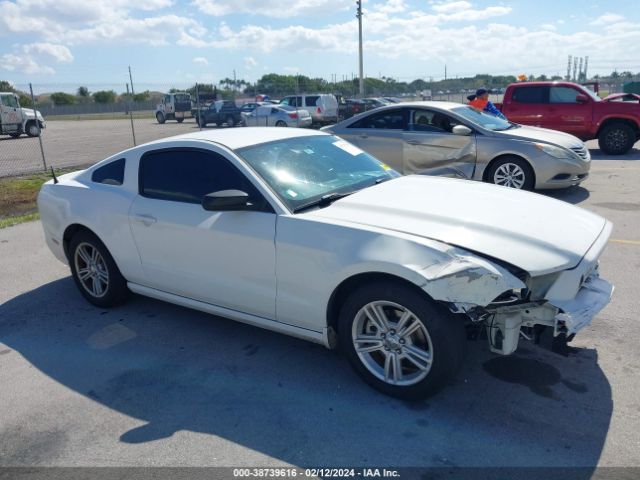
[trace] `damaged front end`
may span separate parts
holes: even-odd
[[[508,356],[516,350],[521,337],[540,343],[543,333],[550,338],[553,348],[566,348],[566,344],[581,330],[590,324],[592,320],[610,301],[614,286],[599,276],[597,258],[604,246],[600,245],[575,268],[531,278],[520,269],[457,251],[451,261],[431,266],[420,272],[429,280],[423,288],[435,299],[445,302],[452,312],[466,314],[473,324],[485,329],[491,352]]]

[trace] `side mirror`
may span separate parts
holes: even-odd
[[[234,211],[247,210],[250,205],[249,200],[249,195],[245,192],[237,190],[224,190],[211,193],[204,196],[202,200],[202,207],[208,211]]]
[[[453,134],[463,136],[468,136],[472,134],[473,132],[470,128],[464,125],[457,125],[453,127],[452,132]]]
[[[576,94],[576,100],[575,98],[576,103],[583,104],[588,103],[589,99],[587,96],[587,95],[582,94],[578,94],[577,96]]]

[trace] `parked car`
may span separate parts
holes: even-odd
[[[380,108],[325,128],[389,164],[393,168],[404,174],[414,173],[451,176],[482,181],[526,190],[560,188],[578,184],[588,177],[590,166],[590,154],[583,142],[574,136],[560,132],[517,125],[458,103],[446,102],[412,102]]]
[[[259,101],[261,102],[248,102],[239,107],[240,111],[244,114],[253,112],[257,107],[264,105],[271,105],[271,102]]]
[[[358,374],[372,386],[388,394],[404,398],[418,398],[434,392],[453,376],[463,358],[467,330],[487,329],[490,350],[503,355],[515,351],[522,333],[547,334],[561,344],[585,327],[609,301],[613,286],[598,276],[598,260],[608,240],[612,225],[601,217],[564,202],[539,195],[479,183],[416,175],[401,177],[382,162],[336,136],[309,129],[249,128],[197,132],[147,143],[114,155],[91,167],[45,183],[38,196],[38,205],[47,245],[58,259],[69,264],[77,288],[89,302],[104,309],[119,304],[132,292],[222,316],[333,347],[339,344]]]
[[[552,129],[569,133],[585,141],[597,138],[600,149],[606,154],[618,155],[627,153],[640,138],[640,102],[623,102],[615,101],[615,97],[602,100],[598,95],[586,87],[570,82],[523,82],[509,85],[504,94],[503,103],[495,104],[511,122]]]
[[[194,116],[198,125],[205,127],[209,124],[214,124],[217,126],[221,126],[225,123],[228,127],[232,127],[242,124],[243,118],[240,110],[236,105],[234,101],[228,100],[217,100],[207,106],[195,110]]]
[[[305,109],[297,109],[293,107],[278,105],[264,105],[258,107],[248,114],[244,114],[244,122],[246,126],[265,126],[288,127],[310,127],[313,123],[310,115]]]
[[[297,95],[287,96],[280,100],[280,105],[284,105],[298,108],[302,108],[308,111],[312,118],[313,123],[320,124],[329,124],[337,122],[338,118],[338,103],[336,97],[332,94],[303,94]]]
[[[393,103],[381,97],[370,97],[364,98],[362,100],[365,106],[365,111],[375,109],[384,106],[392,105]]]

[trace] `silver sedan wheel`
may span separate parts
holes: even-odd
[[[520,166],[514,163],[504,163],[496,169],[493,180],[495,184],[518,189],[521,189],[525,183],[526,179],[526,174]]]
[[[75,269],[80,283],[87,293],[96,298],[101,298],[106,294],[109,284],[109,273],[105,262],[99,251],[91,244],[83,242],[76,249],[74,257]]]
[[[376,301],[367,304],[358,311],[352,327],[352,340],[357,355],[366,368],[379,379],[389,384],[401,386],[413,385],[424,379],[431,369],[433,356],[433,347],[428,331],[420,319],[409,310],[401,305],[386,301]]]

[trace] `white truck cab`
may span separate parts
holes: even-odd
[[[175,120],[179,123],[183,122],[185,118],[190,117],[192,108],[191,97],[189,93],[185,92],[177,92],[173,93],[168,93],[163,96],[161,103],[157,105],[155,116],[159,124],[163,124],[168,120]]]
[[[0,92],[0,134],[9,135],[14,138],[18,138],[21,134],[25,133],[29,136],[36,137],[40,135],[41,129],[46,128],[46,124],[40,112],[32,109],[22,108],[19,103],[18,96],[12,92]]]

